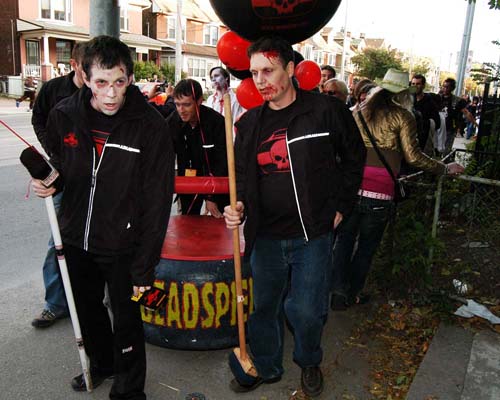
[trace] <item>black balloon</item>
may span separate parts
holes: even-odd
[[[239,35],[247,40],[254,41],[264,35],[277,35],[282,37],[292,44],[302,41],[312,36],[328,23],[335,13],[341,0],[217,0],[210,0],[213,9],[224,24]]]
[[[243,80],[252,76],[251,72],[248,70],[235,70],[226,66],[227,71],[232,75],[238,79]]]
[[[295,50],[294,51],[294,63],[296,67],[300,62],[304,61],[304,56],[303,58],[302,54]]]

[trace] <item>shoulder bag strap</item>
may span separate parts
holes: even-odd
[[[380,160],[390,175],[396,186],[398,186],[402,196],[404,197],[405,195],[403,187],[395,176],[393,172],[378,146],[377,147],[376,141],[374,137],[369,129],[361,111],[357,114],[366,133],[370,141]]]
[[[396,183],[398,182],[392,170],[388,164],[386,160],[376,143],[376,141],[368,127],[361,112],[361,111],[357,113],[359,117],[364,129],[367,134],[370,141],[380,160],[384,166],[387,170],[394,182]]]

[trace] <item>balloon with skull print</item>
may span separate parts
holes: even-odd
[[[264,35],[279,35],[293,44],[302,41],[312,36],[328,23],[335,13],[341,0],[236,0],[232,1],[224,0],[209,0],[214,10],[224,24],[239,35],[247,40],[254,41]]]

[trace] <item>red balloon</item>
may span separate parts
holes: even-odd
[[[228,31],[220,37],[217,43],[217,52],[220,60],[228,67],[234,70],[248,70],[250,66],[250,61],[247,54],[247,50],[250,44],[250,42],[242,38],[232,31]]]
[[[296,68],[294,73],[296,78],[299,83],[300,88],[306,90],[310,90],[316,87],[320,83],[321,77],[321,70],[319,66],[313,61],[309,60],[305,60],[297,64]]]
[[[245,78],[236,89],[236,94],[239,104],[247,110],[261,105],[263,104],[264,100],[255,85],[252,78]]]

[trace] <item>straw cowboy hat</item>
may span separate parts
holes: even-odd
[[[405,90],[409,90],[411,92],[415,91],[415,87],[409,86],[409,73],[407,72],[397,70],[393,68],[389,68],[384,77],[381,81],[377,81],[378,86],[391,92],[392,93],[399,93]]]

